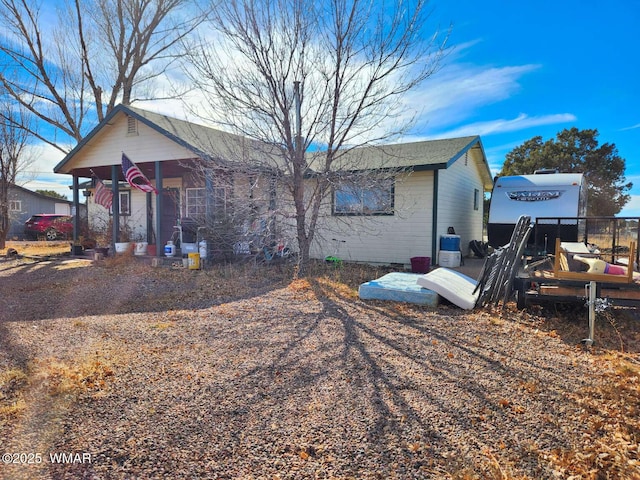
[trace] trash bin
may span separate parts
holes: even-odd
[[[188,268],[191,270],[198,270],[200,267],[200,257],[199,253],[189,253],[188,256]]]
[[[411,271],[414,273],[428,273],[430,269],[430,257],[413,257],[410,259],[411,263]]]

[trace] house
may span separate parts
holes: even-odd
[[[24,237],[24,224],[32,215],[45,213],[54,214],[75,215],[76,209],[73,208],[73,202],[68,200],[55,198],[32,191],[17,185],[13,184],[9,186],[8,201],[9,227],[7,237],[8,240],[22,240]]]
[[[104,180],[114,194],[114,204],[109,211],[88,197],[89,224],[101,223],[109,228],[114,244],[125,230],[135,239],[163,245],[188,222],[207,226],[207,235],[216,237],[209,249],[222,242],[220,232],[232,225],[236,234],[246,234],[246,244],[256,244],[268,238],[295,238],[290,229],[291,206],[272,172],[278,167],[279,156],[252,141],[214,129],[129,106],[119,105],[55,167],[54,172],[73,175],[74,199],[79,199],[80,178]],[[412,256],[437,256],[439,238],[452,226],[465,246],[472,239],[482,239],[483,195],[493,184],[480,137],[467,137],[355,149],[340,158],[345,170],[355,177],[369,171],[384,172],[375,186],[334,183],[331,197],[324,203],[312,255],[318,259],[335,253],[352,261],[408,264]],[[155,188],[159,194],[141,192],[125,183],[121,167],[122,153],[132,160]],[[311,171],[317,158],[309,154]],[[305,180],[311,184],[316,180],[312,174]],[[264,168],[270,162],[274,168]]]
[[[392,172],[388,178],[382,177],[383,184],[366,185],[356,196],[363,201],[355,208],[343,206],[354,194],[352,184],[346,187],[347,192],[336,186],[320,230],[332,233],[329,242],[317,242],[314,251],[316,257],[321,258],[325,255],[334,255],[347,260],[386,264],[397,263],[407,265],[412,257],[431,257],[434,264],[439,257],[440,239],[453,229],[459,237],[463,256],[467,254],[470,240],[483,240],[483,194],[492,189],[492,178],[480,137],[466,137],[390,145],[382,147],[359,149],[350,153],[346,163],[364,169],[381,167]],[[367,208],[366,202],[375,204],[385,197],[390,199],[386,208],[379,210],[375,206]]]

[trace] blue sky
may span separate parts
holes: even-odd
[[[439,138],[480,134],[493,174],[498,173],[507,152],[538,134],[546,140],[565,128],[598,129],[600,143],[614,143],[627,164],[626,179],[633,182],[632,200],[620,215],[640,216],[640,162],[638,149],[640,136],[640,57],[637,27],[640,23],[640,0],[610,0],[606,2],[590,0],[522,1],[432,0],[432,27],[437,24],[444,30],[453,25],[448,45],[453,47],[440,70],[409,98],[410,104],[422,104],[422,114],[408,140]],[[27,188],[51,188],[69,196],[70,178],[48,174],[63,155],[44,149],[39,164],[37,182],[28,183]],[[165,106],[145,103],[142,107],[173,113]]]
[[[640,0],[615,0],[604,2],[591,0],[494,1],[449,0],[435,5],[434,17],[444,26],[449,19],[453,24],[450,41],[456,48],[444,67],[432,80],[437,84],[439,75],[448,76],[460,83],[472,79],[468,89],[478,91],[463,96],[465,105],[456,105],[456,122],[425,126],[425,134],[445,137],[471,133],[480,134],[493,173],[498,173],[506,154],[516,146],[537,135],[549,140],[565,128],[598,129],[600,143],[615,143],[621,157],[626,159],[626,177],[635,184],[632,192],[633,198],[620,215],[640,216],[640,162],[639,156],[640,122],[640,51],[640,39],[637,28],[640,21]]]

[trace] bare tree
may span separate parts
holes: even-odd
[[[65,143],[78,141],[118,103],[131,104],[136,98],[136,93],[144,95],[143,86],[149,88],[152,80],[164,74],[180,53],[177,47],[198,24],[202,17],[196,8],[197,2],[190,0],[62,0],[57,11],[46,10],[38,0],[0,0],[0,25],[3,30],[0,47],[5,65],[0,73],[0,83],[11,97],[29,111],[41,123],[48,124],[48,128],[30,130],[32,135],[64,152],[69,148]],[[5,116],[4,121],[12,121]]]
[[[28,149],[28,142],[31,136],[28,132],[31,128],[29,124],[30,116],[23,108],[17,107],[10,101],[4,100],[2,104],[3,119],[10,119],[0,121],[0,249],[4,249],[6,245],[6,239],[10,224],[11,218],[9,191],[11,186],[15,185],[17,176],[28,168],[35,159]]]
[[[344,179],[348,172],[373,168],[372,164],[362,165],[363,158],[353,152],[355,148],[388,142],[402,133],[411,122],[402,104],[403,95],[425,81],[437,68],[444,52],[444,40],[425,30],[429,13],[426,0],[402,0],[386,3],[357,0],[231,0],[217,5],[208,18],[209,38],[202,38],[198,48],[191,47],[189,70],[192,79],[206,96],[209,109],[200,114],[263,146],[262,150],[254,145],[250,161],[270,169],[286,187],[293,203],[293,218],[300,255],[301,273],[306,269],[322,205],[339,179]],[[315,152],[311,158],[307,153],[312,147]],[[381,163],[375,170],[383,172]]]

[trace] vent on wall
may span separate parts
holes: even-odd
[[[138,135],[138,126],[136,118],[132,117],[133,116],[128,116],[127,119],[127,135]]]

